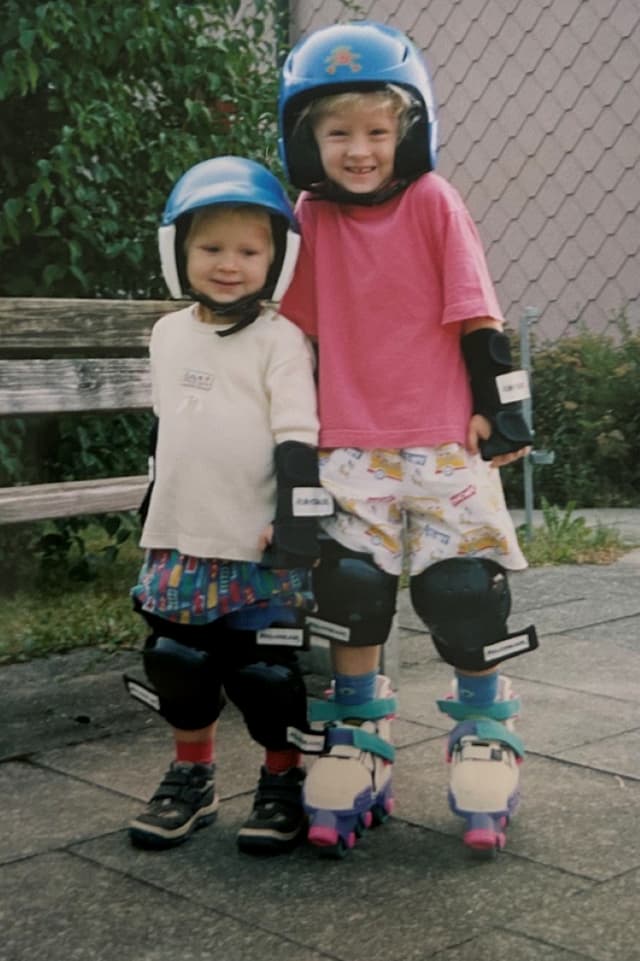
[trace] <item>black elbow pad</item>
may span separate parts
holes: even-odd
[[[527,371],[513,369],[509,339],[504,333],[493,328],[481,328],[462,337],[461,348],[470,377],[474,413],[481,414],[490,421],[492,428],[491,438],[480,443],[482,458],[488,460],[501,454],[513,452],[533,443],[533,435],[525,417],[522,401],[530,396]]]

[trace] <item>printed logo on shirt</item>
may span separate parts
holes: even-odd
[[[191,388],[199,390],[208,391],[212,389],[213,383],[213,374],[208,372],[185,368],[183,372],[182,381],[182,385]]]

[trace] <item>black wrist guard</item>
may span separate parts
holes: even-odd
[[[320,555],[318,539],[318,517],[333,514],[333,501],[331,495],[320,486],[318,468],[317,449],[296,441],[285,441],[275,447],[275,464],[277,484],[277,501],[273,541],[263,555],[262,564],[274,568],[311,567]]]
[[[494,328],[480,328],[462,337],[461,344],[462,351],[470,377],[474,413],[483,415],[490,421],[492,428],[491,438],[480,442],[481,457],[488,461],[499,455],[519,450],[533,443],[532,432],[524,417],[522,401],[530,396],[527,373],[523,370],[513,370],[509,339],[505,334]]]

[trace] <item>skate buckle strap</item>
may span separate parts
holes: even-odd
[[[452,754],[454,749],[463,737],[469,736],[485,741],[495,741],[510,747],[519,758],[524,757],[524,743],[520,737],[507,729],[503,724],[491,719],[468,719],[459,724],[451,731],[448,741],[448,755]]]
[[[350,725],[337,725],[326,728],[326,749],[329,750],[335,746],[343,745],[352,746],[358,749],[378,756],[392,763],[395,758],[395,747],[376,734]]]
[[[520,711],[520,698],[514,698],[508,700],[496,701],[485,707],[474,707],[453,699],[440,699],[436,702],[440,711],[457,721],[490,719],[496,721],[504,721],[518,715]]]
[[[351,705],[340,704],[332,700],[311,702],[309,710],[309,715],[311,722],[327,722],[340,721],[351,718],[359,720],[377,720],[394,714],[397,709],[396,697],[374,699],[363,704]]]

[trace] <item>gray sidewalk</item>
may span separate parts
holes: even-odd
[[[433,702],[448,689],[450,670],[435,657],[430,642],[403,595],[399,619],[399,719],[397,723],[396,814],[386,825],[367,834],[343,862],[324,861],[306,846],[277,859],[257,859],[237,853],[234,835],[249,810],[262,752],[248,739],[237,712],[228,709],[221,722],[218,775],[222,801],[218,822],[171,852],[151,853],[134,850],[127,842],[126,823],[152,792],[170,759],[170,737],[163,722],[125,696],[120,673],[138,660],[134,653],[111,655],[90,651],[0,669],[0,775],[3,829],[0,835],[0,961],[272,961],[421,961],[640,961],[640,572],[640,550],[609,566],[537,568],[512,577],[512,630],[535,622],[542,640],[539,651],[508,662],[508,672],[524,703],[519,728],[529,751],[522,772],[524,798],[502,854],[490,864],[471,861],[460,841],[461,822],[447,811],[443,736],[450,726]],[[625,512],[624,533],[640,544],[637,512]],[[327,678],[309,676],[310,690],[319,696]]]

